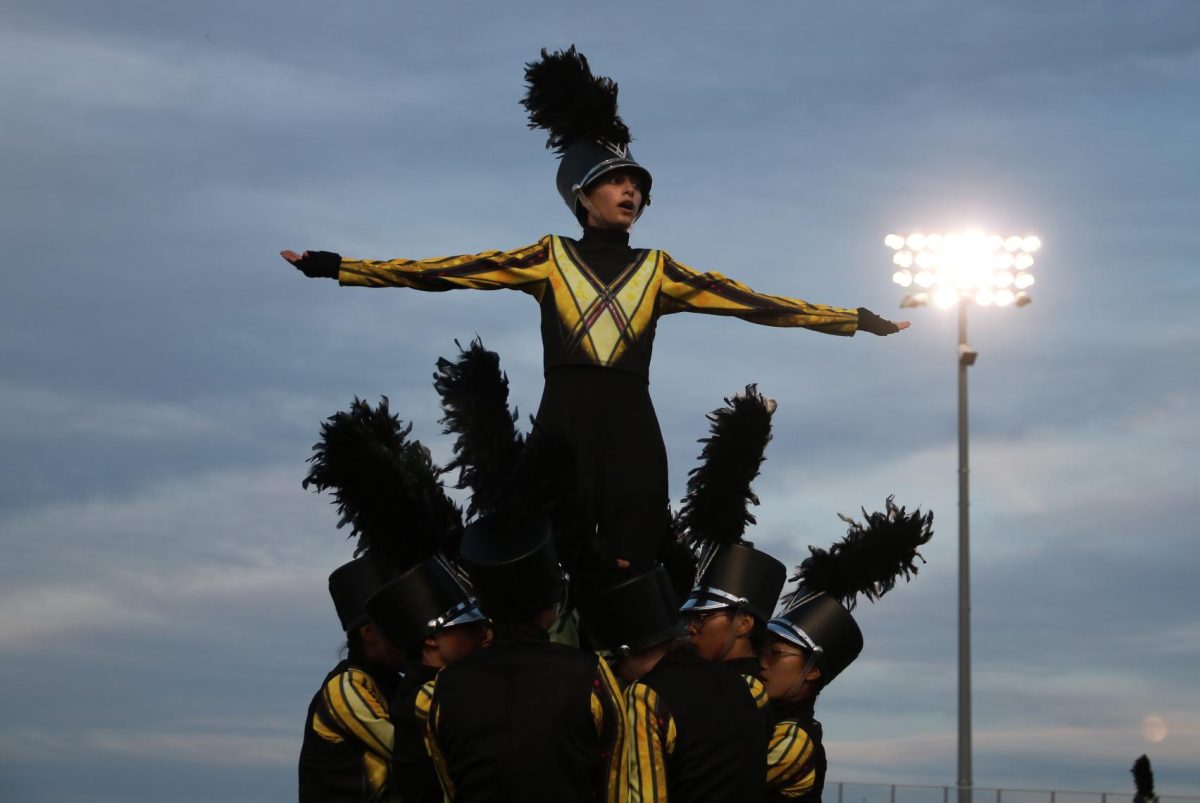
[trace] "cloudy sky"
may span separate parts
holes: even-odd
[[[522,415],[536,409],[541,383],[535,307],[520,293],[371,292],[303,278],[274,255],[282,248],[324,248],[360,257],[423,257],[519,246],[575,226],[553,190],[554,160],[521,115],[522,65],[542,47],[575,44],[621,85],[621,110],[655,179],[654,202],[632,238],[700,268],[719,270],[762,290],[899,316],[884,233],[975,226],[1043,237],[1032,306],[972,310],[972,530],[976,785],[1132,792],[1128,767],[1149,752],[1160,792],[1200,795],[1200,610],[1195,602],[1200,432],[1196,254],[1200,252],[1200,6],[1193,2],[1030,2],[492,3],[8,0],[0,11],[0,234],[6,266],[0,275],[0,707],[0,799],[18,801],[269,801],[291,798],[306,703],[337,655],[341,635],[324,587],[326,573],[352,555],[325,500],[299,487],[320,420],[359,396],[385,395],[438,455],[446,455],[429,378],[436,359],[476,333],[502,355]],[[673,316],[660,327],[651,386],[670,452],[672,494],[678,500],[709,410],[750,381],[780,402],[754,539],[790,564],[843,532],[836,514],[881,505],[886,495],[936,511],[938,530],[919,579],[857,614],[868,643],[861,660],[821,697],[833,780],[943,785],[955,781],[956,486],[954,320],[923,308],[900,337],[833,338],[701,316]]]

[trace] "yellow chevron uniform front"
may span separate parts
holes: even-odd
[[[509,251],[487,251],[477,254],[421,260],[400,259],[377,261],[342,258],[338,281],[344,285],[375,287],[395,286],[434,291],[468,288],[490,290],[505,288],[523,291],[538,300],[543,310],[542,332],[547,370],[566,363],[618,367],[647,377],[656,321],[662,315],[688,311],[738,317],[755,323],[784,327],[801,327],[836,335],[853,335],[858,323],[857,310],[814,304],[797,299],[763,294],[714,272],[699,273],[656,249],[635,251],[634,259],[611,283],[604,284],[577,255],[572,240],[550,234],[531,245]]]

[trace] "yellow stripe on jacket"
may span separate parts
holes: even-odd
[[[784,720],[776,724],[768,748],[767,777],[767,789],[788,797],[800,797],[810,790],[815,782],[816,772],[813,743],[806,731],[795,721]]]

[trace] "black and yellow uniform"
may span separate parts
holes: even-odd
[[[634,570],[647,569],[654,563],[667,527],[668,490],[666,452],[647,386],[654,337],[659,317],[685,311],[738,317],[756,323],[781,327],[802,327],[829,334],[853,336],[859,324],[859,311],[759,293],[716,272],[699,273],[659,250],[629,248],[628,233],[588,227],[580,240],[550,235],[525,248],[424,260],[399,259],[380,261],[341,258],[338,279],[344,285],[375,287],[397,286],[436,292],[462,288],[521,290],[540,304],[546,385],[537,416],[538,426],[563,431],[576,444],[583,490],[597,505],[594,517],[609,554],[598,556],[600,565],[611,566],[617,557],[630,561]],[[594,580],[599,587],[613,577]]]
[[[858,310],[812,304],[802,300],[763,294],[714,272],[699,273],[658,250],[628,248],[628,233],[588,228],[582,241],[549,234],[534,244],[506,252],[498,251],[423,260],[398,259],[385,261],[342,259],[338,279],[344,285],[376,287],[397,286],[432,291],[468,288],[489,290],[507,288],[531,294],[541,305],[545,371],[568,364],[619,368],[647,379],[657,321],[663,314],[694,312],[733,316],[764,325],[807,328],[829,334],[852,335],[857,330]],[[607,252],[617,255],[618,261],[603,259]]]
[[[671,651],[653,669],[626,689],[626,744],[630,803],[689,803],[700,800],[709,803],[742,803],[762,799],[766,769],[767,741],[762,724],[762,718],[741,677],[717,663],[706,661],[685,648]]]
[[[721,662],[725,667],[737,672],[744,681],[756,708],[761,712],[769,734],[774,725],[773,706],[767,693],[765,684],[759,676],[760,670],[760,664],[758,659],[754,657],[744,657],[746,658],[731,659]]]
[[[575,801],[624,802],[626,790],[622,760],[625,715],[616,683],[606,663],[591,654],[550,642],[545,631],[532,625],[498,624],[491,646],[442,670],[418,695],[415,707],[417,718],[425,722],[429,750],[449,799],[463,803],[522,801],[564,803]]]
[[[780,716],[769,744],[766,777],[767,801],[803,801],[807,803],[820,803],[826,771],[826,757],[822,742],[822,726],[815,718],[813,700],[776,706]]]
[[[403,803],[440,803],[444,799],[441,785],[425,743],[424,722],[417,719],[415,709],[417,698],[424,685],[436,677],[438,669],[423,665],[417,665],[404,670],[391,700],[390,713],[395,732],[391,777],[393,788],[399,791]]]
[[[357,803],[396,800],[389,777],[394,740],[394,733],[386,701],[395,687],[394,673],[373,669],[349,660],[343,660],[331,671],[310,703],[299,762],[299,799],[301,803]]]

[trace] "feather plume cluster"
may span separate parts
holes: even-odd
[[[406,426],[390,410],[386,395],[376,408],[355,397],[349,410],[336,413],[322,424],[320,441],[314,445],[308,473],[301,486],[323,492],[332,490],[339,517],[338,529],[350,525],[350,536],[359,538],[355,554],[371,552],[402,570],[442,550],[453,555],[462,526],[462,511],[446,494],[439,477],[442,472],[420,441],[408,439],[412,425]]]
[[[915,561],[925,562],[918,549],[932,538],[933,513],[922,514],[919,508],[911,514],[895,504],[890,495],[885,502],[885,511],[868,513],[863,509],[865,520],[862,524],[839,514],[840,518],[849,525],[846,536],[827,550],[809,546],[810,556],[799,565],[796,575],[789,579],[799,583],[799,588],[784,596],[785,607],[790,607],[808,593],[822,591],[839,600],[849,609],[853,609],[859,593],[873,601],[892,589],[899,578],[909,579],[919,571]]]
[[[1153,776],[1150,763],[1147,755],[1143,754],[1135,762],[1131,769],[1134,779],[1137,796],[1139,800],[1147,802],[1155,799]]]
[[[440,396],[444,415],[440,420],[444,433],[456,436],[454,447],[455,459],[446,467],[447,471],[459,470],[458,488],[471,488],[472,494],[467,514],[472,517],[496,510],[509,503],[513,484],[513,469],[524,450],[524,439],[515,426],[517,414],[509,410],[508,401],[509,389],[507,377],[499,368],[499,355],[486,349],[477,337],[465,349],[456,341],[461,353],[455,363],[439,357],[433,384]]]
[[[599,141],[620,147],[627,147],[631,139],[629,130],[619,116],[617,103],[618,85],[610,79],[593,75],[586,58],[572,46],[568,50],[552,52],[542,49],[540,61],[527,63],[525,73],[527,92],[522,102],[529,115],[529,127],[546,129],[549,133],[547,145],[561,155],[574,143],[580,141]]]
[[[726,406],[709,413],[710,435],[698,442],[705,444],[699,457],[703,463],[690,471],[686,495],[678,517],[678,526],[683,530],[685,543],[692,548],[706,548],[738,542],[748,526],[757,521],[748,508],[760,503],[750,484],[758,476],[767,445],[771,439],[771,420],[776,404],[758,393],[756,385],[747,385],[745,392],[725,400]]]
[[[444,433],[455,435],[454,452],[456,456],[446,470],[459,470],[458,488],[470,488],[469,519],[505,508],[518,518],[535,514],[547,514],[552,521],[561,560],[572,571],[595,533],[586,530],[588,505],[578,474],[576,449],[566,434],[535,425],[528,437],[516,430],[517,414],[508,408],[508,380],[500,368],[498,353],[488,351],[478,338],[461,350],[457,361],[439,359],[433,383],[442,400]]]

